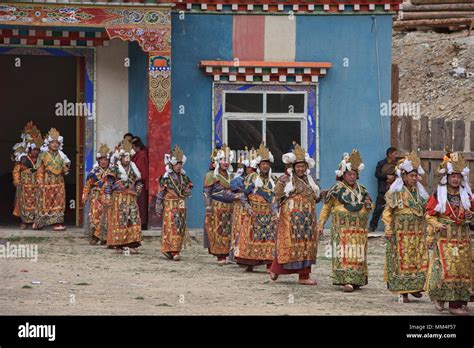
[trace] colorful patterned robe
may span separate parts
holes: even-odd
[[[132,168],[134,162],[130,162],[128,168],[124,168],[126,175],[123,174],[117,165],[112,168],[108,177],[105,191],[106,195],[111,195],[111,206],[109,207],[107,245],[119,247],[129,247],[134,248],[141,245],[142,236],[141,227],[141,223],[137,201],[137,186],[142,184],[140,177]]]
[[[35,224],[40,228],[46,225],[61,224],[64,222],[64,216],[66,200],[65,184],[64,179],[64,170],[65,162],[59,152],[46,151],[40,154],[35,165],[37,172],[36,176],[38,185],[37,210],[35,220]]]
[[[29,156],[22,156],[19,162],[15,163],[13,170],[13,183],[16,188],[15,204],[14,205],[13,215],[20,217],[23,223],[30,224],[34,222],[36,213],[37,197],[38,190],[37,187],[36,171],[35,167],[36,159]]]
[[[283,174],[276,183],[274,192],[276,201],[279,205],[280,214],[276,232],[276,261],[280,264],[287,270],[297,270],[309,267],[316,262],[318,242],[318,235],[316,227],[316,215],[315,206],[318,201],[318,198],[308,182],[308,178],[298,178],[295,174],[293,177],[293,185],[295,189],[287,197],[284,191],[286,183],[290,180],[290,176]]]
[[[268,176],[264,177],[256,173],[252,173],[245,178],[243,192],[244,193],[241,197],[241,204],[246,212],[250,210],[255,214],[253,215],[246,213],[243,217],[242,222],[239,224],[240,230],[238,243],[235,252],[235,256],[237,263],[253,265],[272,262],[275,255],[275,245],[276,223],[272,221],[272,217],[277,215],[277,205],[274,201],[274,188],[271,183]],[[263,185],[260,187],[256,188],[255,183],[259,177]]]
[[[434,243],[434,251],[430,263],[430,268],[428,272],[428,279],[425,288],[432,300],[449,301],[469,301],[471,289],[471,269],[472,257],[469,221],[465,216],[465,212],[460,203],[460,194],[452,195],[448,194],[445,214],[441,214],[434,210],[438,202],[436,192],[429,197],[426,209],[426,219],[429,225],[427,240],[428,245]],[[437,229],[443,224],[447,226],[447,232],[442,232]],[[474,202],[471,196],[471,207],[474,207]]]
[[[319,217],[319,227],[321,230],[332,213],[331,238],[332,262],[332,276],[334,285],[342,285],[349,284],[361,286],[367,284],[368,280],[367,252],[368,242],[368,220],[370,212],[373,208],[373,202],[369,208],[365,206],[364,202],[366,198],[370,198],[369,194],[365,187],[357,183],[353,189],[349,190],[347,185],[343,182],[339,181],[329,189],[326,195],[324,204]]]
[[[85,185],[83,189],[83,200],[89,199],[89,224],[88,228],[91,236],[99,239],[104,242],[107,240],[107,231],[108,227],[107,222],[108,208],[104,205],[106,202],[105,189],[107,182],[107,178],[110,173],[108,168],[104,170],[100,167],[96,166],[88,174]]]
[[[213,172],[208,172],[205,178],[204,185],[205,206],[207,211],[205,219],[205,230],[204,246],[209,249],[209,253],[219,257],[229,256],[232,231],[232,224],[233,202],[238,198],[237,194],[231,191],[230,186],[231,177],[224,177],[220,173],[215,178]]]
[[[232,217],[232,227],[231,244],[229,256],[229,261],[235,262],[234,254],[238,244],[240,229],[242,225],[244,217],[246,213],[240,200],[234,202]],[[235,193],[241,193],[243,192],[245,176],[244,174],[233,178],[230,183],[230,189]]]
[[[420,196],[418,191],[415,187],[411,192],[405,185],[401,192],[388,192],[385,196],[386,204],[382,217],[385,227],[385,235],[391,235],[386,244],[386,254],[384,280],[386,281],[389,290],[401,294],[418,292],[423,290],[426,279],[428,267],[428,252],[426,247],[425,228],[425,207],[427,201]]]
[[[172,171],[167,177],[161,176],[159,180],[159,190],[156,203],[158,205],[163,205],[163,209],[162,216],[163,220],[162,233],[161,252],[165,253],[174,252],[181,252],[183,241],[186,235],[186,199],[190,197],[191,191],[193,185],[189,177],[183,174]]]

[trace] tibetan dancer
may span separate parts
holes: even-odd
[[[374,206],[366,188],[357,182],[360,173],[363,169],[364,165],[358,151],[354,149],[351,154],[345,153],[336,173],[337,183],[328,190],[319,219],[318,231],[322,234],[325,223],[332,213],[331,238],[332,262],[332,276],[334,285],[343,285],[343,292],[351,292],[368,283],[367,250],[368,242],[368,217]]]
[[[214,170],[206,175],[204,183],[204,192],[206,213],[205,222],[205,231],[204,246],[208,249],[209,253],[217,257],[218,263],[221,265],[227,264],[227,258],[229,254],[230,248],[232,229],[232,219],[233,203],[240,198],[240,194],[232,192],[230,186],[230,182],[232,178],[231,169],[231,165],[234,155],[230,148],[224,144],[221,148],[217,150],[214,159]]]
[[[39,156],[35,166],[37,173],[38,192],[37,203],[37,211],[33,228],[39,229],[47,225],[54,225],[54,231],[62,231],[66,229],[64,225],[64,219],[66,196],[64,177],[69,173],[70,165],[70,161],[66,155],[62,152],[63,142],[63,138],[55,128],[51,128],[44,141],[44,151]]]
[[[238,264],[247,266],[246,271],[251,272],[255,266],[266,264],[268,270],[274,258],[275,250],[275,242],[276,226],[278,210],[274,198],[275,179],[272,176],[271,165],[274,161],[273,155],[266,146],[262,143],[257,151],[257,155],[255,162],[257,165],[257,172],[251,173],[245,178],[244,183],[243,193],[241,197],[241,204],[246,213],[243,217],[242,222],[236,226],[240,231],[236,249],[235,250],[235,259]]]
[[[165,161],[166,171],[159,179],[159,190],[157,197],[155,210],[157,214],[163,218],[161,251],[169,260],[180,261],[180,254],[186,235],[186,199],[190,198],[193,185],[191,181],[182,168],[186,162],[186,157],[177,144],[170,154],[165,154]]]
[[[396,177],[385,196],[386,202],[382,217],[385,226],[386,250],[385,272],[384,276],[388,289],[397,294],[402,295],[403,303],[409,303],[408,293],[417,298],[421,298],[426,278],[428,267],[428,252],[426,247],[425,228],[425,207],[429,196],[419,180],[419,176],[424,174],[420,160],[415,153],[411,153],[401,160],[396,168]]]
[[[95,245],[99,240],[102,245],[106,244],[108,228],[107,224],[108,216],[108,209],[107,205],[111,202],[106,200],[105,189],[107,182],[107,178],[110,174],[110,164],[111,152],[107,145],[103,144],[102,143],[96,156],[96,162],[87,177],[82,196],[82,201],[84,205],[89,201],[89,223],[88,230],[90,237],[90,244]]]
[[[471,251],[470,225],[472,221],[472,207],[474,203],[469,181],[469,166],[460,153],[448,153],[437,169],[437,174],[441,177],[436,191],[429,198],[426,209],[426,218],[429,225],[427,240],[428,247],[434,249],[430,264],[426,286],[431,300],[434,301],[435,307],[438,311],[443,311],[447,301],[449,305],[449,312],[455,315],[467,315],[471,289],[471,264],[472,260]]]
[[[298,284],[306,285],[317,285],[316,281],[310,278],[311,266],[316,263],[318,240],[318,236],[316,228],[316,216],[315,205],[320,199],[320,190],[310,174],[310,168],[314,167],[314,161],[305,150],[295,143],[292,152],[283,155],[282,159],[284,163],[292,166],[287,169],[287,174],[281,175],[275,186],[275,197],[279,205],[279,218],[276,235],[276,254],[270,269],[270,277],[274,282],[280,274],[299,274]]]
[[[111,173],[108,177],[105,190],[106,196],[106,200],[111,200],[111,205],[109,209],[108,225],[107,244],[110,247],[116,248],[118,253],[129,250],[130,253],[137,254],[142,239],[141,224],[138,205],[137,198],[142,188],[141,175],[137,167],[131,160],[131,144],[128,140],[124,139],[114,166],[111,169]]]
[[[13,171],[13,183],[16,188],[15,204],[14,208],[13,215],[21,218],[21,223],[20,228],[24,229],[33,224],[35,219],[37,206],[37,183],[35,166],[43,141],[40,132],[31,120],[26,126],[22,134],[22,142],[15,146],[15,163]]]
[[[231,190],[235,193],[243,193],[244,181],[246,177],[255,171],[256,165],[255,160],[251,160],[252,156],[256,157],[256,151],[252,148],[249,152],[246,147],[245,155],[240,157],[237,165],[238,169],[233,179],[231,180],[230,185]],[[234,252],[237,246],[240,231],[245,213],[242,203],[239,200],[234,203],[233,213],[231,245],[229,256],[229,262],[235,262]]]

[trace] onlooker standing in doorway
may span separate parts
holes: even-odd
[[[132,158],[132,160],[136,165],[141,173],[141,177],[143,184],[143,188],[138,198],[139,212],[142,226],[142,230],[146,230],[148,221],[148,178],[149,172],[148,168],[149,164],[148,155],[148,151],[142,141],[139,137],[134,137],[132,141],[132,146],[135,153]]]
[[[397,158],[397,148],[391,147],[386,150],[386,158],[378,162],[376,167],[375,176],[378,180],[378,192],[375,209],[371,220],[369,226],[369,231],[374,232],[377,228],[380,217],[384,209],[385,205],[385,199],[384,197],[395,177],[395,169]]]

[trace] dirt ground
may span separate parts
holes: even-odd
[[[275,283],[270,280],[263,267],[259,267],[255,273],[247,273],[237,265],[219,266],[202,246],[202,237],[198,237],[182,254],[182,260],[178,262],[166,260],[159,251],[160,241],[158,237],[146,237],[139,255],[121,255],[100,246],[89,246],[87,238],[57,237],[30,238],[14,237],[0,241],[3,245],[38,244],[38,258],[36,262],[23,258],[1,258],[0,263],[0,273],[2,277],[0,288],[0,315],[287,315],[429,315],[438,314],[427,297],[412,300],[410,304],[397,303],[398,298],[387,290],[383,278],[384,240],[380,238],[369,238],[369,284],[359,291],[352,293],[343,293],[340,287],[332,285],[330,277],[331,259],[324,257],[324,240],[320,240],[318,260],[311,273],[318,281],[318,286],[303,286],[296,283],[297,275],[281,276]]]
[[[420,103],[420,110],[421,116],[426,116],[430,118],[444,118],[448,120],[461,120],[474,121],[474,101],[472,97],[474,89],[474,34],[468,35],[468,30],[450,33],[437,33],[432,31],[394,32],[392,40],[393,48],[393,62],[399,64],[400,74],[400,96],[399,101],[405,103]],[[454,74],[455,68],[466,72],[460,75]]]

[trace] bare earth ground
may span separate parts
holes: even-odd
[[[37,262],[18,258],[0,258],[0,272],[2,279],[0,286],[0,315],[9,315],[286,315],[429,315],[438,314],[426,296],[409,304],[399,304],[396,297],[387,290],[383,278],[384,238],[370,238],[369,243],[369,285],[354,293],[343,293],[340,287],[332,285],[330,277],[331,261],[324,257],[324,241],[320,241],[318,259],[312,273],[319,283],[318,287],[296,285],[297,275],[281,276],[275,283],[270,280],[263,267],[259,267],[255,273],[247,273],[237,265],[219,266],[201,245],[202,236],[184,251],[180,262],[167,261],[159,252],[160,242],[159,237],[146,237],[139,255],[120,255],[99,246],[89,246],[87,238],[60,237],[32,238],[14,237],[1,242],[18,245],[28,243],[37,244],[39,253]],[[42,284],[31,284],[37,280]]]
[[[430,31],[394,32],[392,37],[393,53],[393,62],[399,64],[400,72],[400,95],[399,102],[408,103],[420,103],[420,110],[421,116],[426,116],[430,118],[444,118],[448,120],[461,120],[474,121],[474,100],[473,96],[474,88],[474,35],[465,31],[450,33],[437,33]],[[457,62],[457,68],[465,69],[467,76],[461,77],[453,74]]]

